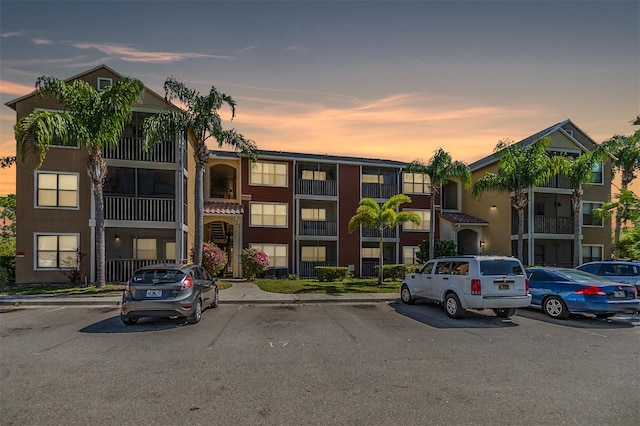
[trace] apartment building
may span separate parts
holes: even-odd
[[[157,145],[153,151],[147,154],[141,149],[142,125],[145,118],[169,107],[161,96],[146,88],[117,147],[103,150],[103,156],[108,167],[108,174],[104,187],[106,278],[108,282],[124,282],[134,269],[146,264],[187,259],[191,223],[193,215],[193,181],[188,179],[194,168],[192,150],[183,135]],[[17,235],[16,283],[36,283],[64,282],[68,279],[62,272],[78,265],[82,278],[90,282],[95,281],[95,230],[94,203],[91,183],[86,171],[87,152],[74,146],[52,146],[43,163],[38,169],[18,156],[16,165]],[[60,106],[53,99],[40,97],[33,93],[6,103],[17,112],[17,121],[37,109],[59,110]],[[64,80],[69,83],[81,78],[98,90],[120,79],[122,75],[103,65]]]

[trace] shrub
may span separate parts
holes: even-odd
[[[451,256],[455,256],[460,254],[457,245],[452,241],[439,240],[435,240],[434,245],[434,257]],[[419,244],[419,251],[415,253],[417,260],[422,263],[426,263],[429,259],[429,240],[423,240],[423,242]]]
[[[269,266],[269,259],[267,254],[261,250],[253,248],[245,248],[241,254],[241,262],[244,274],[249,280],[253,280],[257,275],[266,271]]]
[[[405,275],[408,273],[413,273],[417,267],[414,265],[396,264],[392,264],[388,265],[384,264],[383,267],[383,279],[393,280],[396,281],[404,279]],[[379,264],[374,267],[377,276],[379,269]]]
[[[0,266],[0,286],[3,287],[9,285],[9,273],[6,268],[5,268],[2,266]]]
[[[325,281],[329,282],[338,281],[350,278],[350,273],[348,267],[317,266],[315,269],[316,276],[319,282]]]
[[[225,268],[228,262],[228,257],[226,253],[216,245],[210,242],[203,242],[202,259],[202,267],[211,275],[215,277]],[[192,260],[194,252],[192,248],[191,254]]]

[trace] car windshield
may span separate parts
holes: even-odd
[[[182,271],[173,269],[156,269],[152,270],[147,270],[137,271],[133,276],[131,280],[132,283],[143,284],[172,283],[181,281],[185,275]]]
[[[481,275],[523,275],[524,273],[523,269],[518,261],[514,260],[501,260],[493,259],[491,260],[485,260],[480,262],[480,267]]]
[[[608,281],[607,279],[590,273],[578,270],[570,269],[563,269],[554,271],[552,272],[564,280],[573,282],[588,283]]]

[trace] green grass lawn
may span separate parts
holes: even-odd
[[[312,279],[299,279],[295,280],[283,279],[257,279],[253,282],[260,287],[264,291],[288,294],[305,293],[326,293],[330,294],[341,293],[388,293],[399,292],[400,281],[386,281],[378,287],[376,278],[368,279],[353,278],[348,280],[333,282],[322,282]]]

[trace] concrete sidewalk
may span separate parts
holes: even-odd
[[[220,304],[261,304],[324,303],[353,303],[393,301],[399,298],[399,293],[352,293],[330,294],[286,294],[267,292],[262,290],[256,285],[250,282],[240,281],[234,281],[231,288],[220,290]],[[74,306],[84,305],[99,306],[118,306],[122,298],[118,293],[109,295],[89,295],[83,296],[61,295],[28,295],[0,296],[0,306],[39,306],[43,305]]]

